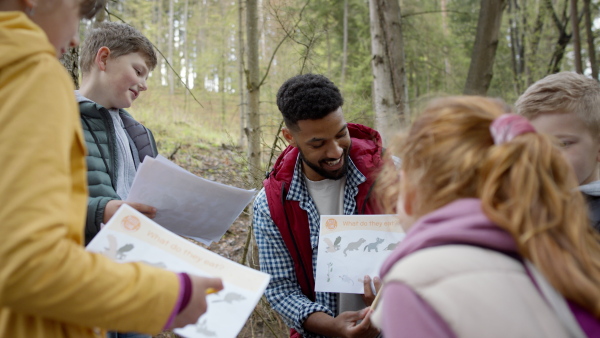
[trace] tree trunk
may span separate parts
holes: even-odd
[[[170,65],[174,68],[174,45],[173,47],[174,41],[174,0],[169,0],[169,18],[168,23],[169,27],[168,34],[169,35],[167,43],[168,45],[168,61]],[[167,68],[168,76],[169,94],[172,96],[174,93],[174,74],[172,68]]]
[[[244,133],[246,126],[246,118],[244,96],[245,89],[244,82],[244,53],[243,24],[243,5],[242,0],[238,0],[238,88],[240,100],[239,106],[240,124],[240,129],[239,146],[242,147],[245,145],[245,137]]]
[[[348,36],[348,0],[344,0],[343,23],[343,40],[342,63],[341,76],[340,85],[343,87],[345,80],[347,68],[347,58]]]
[[[79,56],[79,47],[72,47],[74,48],[69,48],[69,50],[63,54],[59,60],[64,67],[66,68],[72,79],[76,89],[79,89],[79,68],[78,64]]]
[[[79,89],[79,48],[77,45],[76,47],[70,48],[66,53],[61,56],[59,60],[64,67],[66,68],[72,79],[76,89]],[[105,21],[106,15],[106,11],[103,9],[97,12],[95,16],[93,25],[96,26],[101,22]]]
[[[261,132],[259,103],[260,97],[259,74],[259,53],[258,10],[257,2],[260,0],[246,0],[246,7],[247,42],[248,62],[247,84],[248,94],[248,125],[246,132],[248,139],[248,155],[250,172],[254,180],[253,185],[259,187],[263,172],[261,164],[261,150],[260,146]]]
[[[583,0],[584,6],[585,23],[587,39],[588,51],[589,59],[592,73],[592,77],[596,80],[598,80],[598,66],[596,62],[596,57],[594,39],[592,28],[592,22],[591,15],[590,0]]]
[[[450,80],[452,77],[452,70],[449,58],[450,53],[448,45],[449,38],[450,32],[448,25],[447,0],[441,0],[440,3],[442,13],[442,27],[444,39],[445,40],[443,48],[444,54],[445,78],[444,86],[446,90],[450,87]]]
[[[408,111],[407,106],[407,98],[406,75],[405,71],[400,8],[397,0],[369,0],[372,49],[373,96],[375,112],[375,128],[383,134],[385,140],[393,130],[397,128],[398,124],[404,124],[406,120],[405,115]]]
[[[502,14],[507,0],[481,0],[481,4],[476,36],[466,83],[464,93],[470,95],[486,95],[491,83],[493,75],[493,68],[495,56],[499,41],[499,36]]]
[[[575,68],[577,73],[583,74],[583,70],[581,56],[581,47],[579,29],[579,19],[577,7],[577,0],[570,0],[570,13],[572,29],[573,46],[574,54],[574,62]]]
[[[183,81],[185,85],[189,88],[190,84],[189,82],[191,69],[189,60],[188,45],[188,28],[189,4],[189,0],[184,0],[184,11],[182,19],[182,27],[183,25],[182,34],[183,43],[184,61],[185,73],[181,75],[183,75]],[[186,114],[188,105],[187,106],[188,96],[188,90],[184,90],[184,114]]]
[[[568,20],[566,14],[566,10],[567,6],[565,6],[565,10],[563,12],[563,21],[560,20],[557,15],[551,0],[545,0],[546,4],[546,7],[549,11],[556,28],[557,28],[559,34],[552,57],[549,63],[547,74],[551,74],[560,72],[561,63],[564,56],[565,49],[569,42],[572,36],[566,32],[566,28],[568,25]]]

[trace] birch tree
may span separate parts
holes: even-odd
[[[375,113],[375,128],[383,134],[384,140],[398,123],[402,124],[406,122],[407,106],[407,92],[400,9],[398,1],[394,0],[369,0],[372,59],[373,87],[373,98]]]

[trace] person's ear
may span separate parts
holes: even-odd
[[[105,46],[102,46],[98,51],[95,58],[94,63],[98,66],[99,70],[104,71],[106,70],[107,62],[110,56],[111,52],[109,48]]]
[[[413,185],[407,182],[405,173],[402,169],[400,172],[400,180],[401,190],[400,195],[399,202],[397,207],[405,214],[410,217],[414,215],[414,203],[416,203],[416,191],[413,186]]]
[[[23,0],[23,2],[25,6],[28,10],[34,10],[38,5],[38,0]]]
[[[297,144],[291,132],[287,127],[283,127],[282,130],[282,134],[291,146],[296,147],[297,147]]]

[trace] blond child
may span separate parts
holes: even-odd
[[[89,198],[85,234],[86,244],[90,241],[123,203],[127,199],[137,168],[146,156],[156,157],[158,153],[155,141],[151,131],[133,118],[124,108],[130,107],[143,91],[147,90],[146,78],[158,63],[153,46],[145,36],[133,27],[123,23],[111,22],[103,22],[89,30],[81,47],[80,66],[82,73],[82,87],[76,92],[88,153],[87,157]],[[138,203],[127,203],[150,218],[155,217],[156,211],[154,207]]]
[[[580,74],[572,72],[562,72],[548,76],[531,85],[517,101],[515,107],[517,113],[528,118],[537,131],[553,136],[557,141],[563,153],[575,171],[579,185],[586,198],[592,226],[600,232],[600,177],[597,164],[600,160],[600,85],[597,81]]]

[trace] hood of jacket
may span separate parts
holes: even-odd
[[[369,127],[360,124],[348,123],[347,126],[352,141],[352,145],[349,154],[353,161],[362,160],[368,167],[372,166],[376,167],[380,165],[380,160],[382,145],[382,140],[380,134],[375,130]],[[275,180],[280,181],[290,182],[293,176],[294,169],[299,152],[298,148],[289,145],[278,157],[268,177]]]
[[[420,218],[409,230],[405,238],[386,260],[381,269],[381,276],[384,277],[397,261],[421,249],[449,244],[463,244],[487,248],[512,255],[517,253],[516,242],[510,234],[490,221],[481,208],[480,199],[470,198],[457,200]]]
[[[27,17],[24,13],[17,11],[4,12],[0,11],[0,69],[7,67],[16,62],[22,61],[32,55],[38,54],[41,52],[48,52],[54,59],[56,56],[56,51],[49,41],[44,31]]]
[[[579,186],[579,190],[583,193],[587,195],[594,196],[600,196],[600,181],[595,181],[588,184],[583,185]]]

